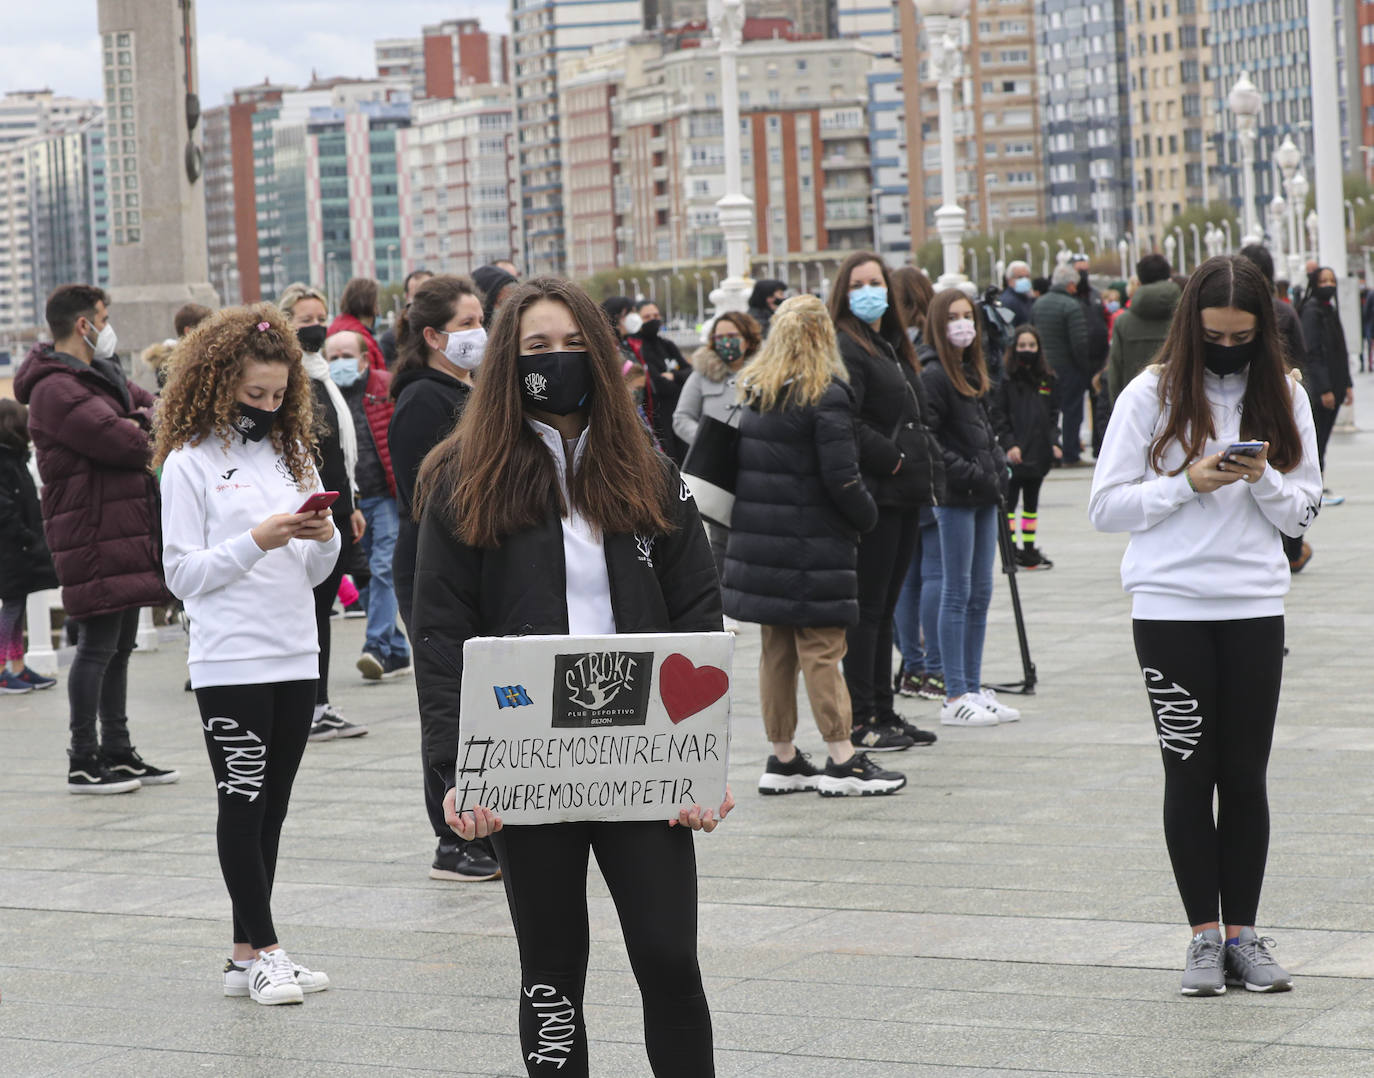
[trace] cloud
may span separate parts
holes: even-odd
[[[59,38],[22,44],[8,36],[0,46],[0,66],[6,90],[52,89],[57,95],[96,99],[101,97],[101,58],[98,37],[93,34],[88,38]]]

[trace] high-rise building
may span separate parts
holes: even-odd
[[[238,279],[235,216],[232,134],[229,105],[222,105],[205,110],[202,119],[203,138],[203,182],[205,187],[207,248],[207,277],[225,305],[234,305],[242,302]]]
[[[563,193],[565,148],[560,134],[558,61],[610,42],[628,39],[640,33],[644,25],[644,0],[602,0],[594,5],[574,0],[547,0],[537,5],[511,0],[511,49],[515,103],[515,135],[522,215],[524,223],[522,268],[529,274],[561,274],[568,270]]]
[[[54,133],[36,135],[0,146],[0,334],[15,334],[43,325],[46,296],[62,283],[87,282],[106,287],[110,282],[109,263],[110,223],[105,120],[97,109],[94,117],[75,125],[63,122]]]
[[[36,136],[74,129],[100,112],[100,102],[84,99],[54,95],[50,89],[9,91],[0,100],[0,147]]]
[[[510,87],[506,85],[461,87],[455,99],[422,101],[415,104],[410,125],[396,133],[402,162],[400,181],[402,273],[421,266],[440,273],[468,274],[476,267],[512,257],[518,247]]]
[[[1049,222],[1070,222],[1095,235],[1099,246],[1109,244],[1130,229],[1131,185],[1130,123],[1123,0],[1036,0],[1034,13],[1040,92],[1041,125],[1047,198],[1046,217]],[[998,7],[979,16],[979,33],[991,36],[1009,25],[1006,8]],[[1016,33],[1022,32],[1022,18],[1013,18]]]
[[[417,100],[425,96],[424,40],[420,37],[383,39],[374,42],[374,55],[378,78],[408,83],[411,87],[412,98]]]
[[[1130,99],[1130,130],[1134,184],[1133,230],[1142,250],[1161,249],[1166,226],[1190,204],[1207,204],[1217,192],[1218,178],[1210,166],[1213,158],[1213,133],[1220,138],[1215,85],[1208,77],[1213,65],[1208,12],[1202,0],[1176,0],[1174,6],[1146,0],[1125,0]]]
[[[989,234],[1003,229],[1041,224],[1045,217],[1043,152],[1037,91],[1033,0],[1006,0],[1000,3],[974,0],[965,27],[962,76],[956,84],[953,111],[957,185],[952,199],[964,207],[968,232]],[[908,154],[908,180],[912,194],[911,239],[913,250],[938,237],[933,215],[947,193],[941,191],[939,110],[936,83],[930,76],[925,35],[910,4],[902,4],[901,9],[903,83]]]
[[[854,5],[857,0],[746,0],[746,16],[751,19],[785,19],[791,23],[791,32],[797,35],[827,38],[835,36],[836,20],[835,11],[837,3]],[[705,22],[710,0],[645,0],[645,27],[665,29],[688,22]],[[881,6],[890,0],[861,0],[870,9]]]
[[[1352,163],[1367,180],[1374,181],[1374,3],[1360,3],[1357,8],[1358,35],[1352,35],[1357,47],[1354,69],[1358,74],[1359,92],[1358,128],[1362,159]]]
[[[373,43],[378,78],[408,84],[414,101],[426,98],[453,98],[456,87],[508,82],[507,35],[484,31],[475,18],[449,20],[423,27],[420,37],[383,39]]]

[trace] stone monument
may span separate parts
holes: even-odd
[[[118,333],[120,353],[134,352],[173,335],[173,315],[188,301],[218,308],[220,299],[208,281],[204,191],[193,0],[98,0],[106,117],[112,320]]]

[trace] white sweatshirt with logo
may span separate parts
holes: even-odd
[[[1302,461],[1286,475],[1269,466],[1254,484],[1239,481],[1207,494],[1194,493],[1185,474],[1169,475],[1186,457],[1176,440],[1165,449],[1160,472],[1149,461],[1151,443],[1167,423],[1158,400],[1160,368],[1152,365],[1130,382],[1115,404],[1094,475],[1089,508],[1090,520],[1099,531],[1132,533],[1121,567],[1122,587],[1133,596],[1133,617],[1143,620],[1235,620],[1280,615],[1292,579],[1279,535],[1300,536],[1319,512],[1322,487],[1311,408],[1306,392],[1293,377],[1285,379],[1302,445]],[[1204,382],[1217,437],[1207,441],[1204,455],[1214,454],[1239,440],[1245,371],[1222,378],[1205,371]]]
[[[281,548],[263,552],[251,535],[251,529],[273,514],[295,512],[312,492],[322,489],[316,475],[308,492],[300,490],[269,439],[249,443],[236,435],[226,449],[218,436],[172,451],[167,458],[161,475],[164,572],[169,590],[183,601],[190,620],[189,669],[193,688],[217,685],[261,684],[318,678],[318,647],[312,589],[330,574],[340,554],[341,541],[337,529],[327,542],[294,538]]]

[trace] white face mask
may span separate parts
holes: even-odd
[[[111,323],[107,321],[106,325],[100,331],[94,342],[83,336],[83,340],[93,349],[93,358],[104,359],[114,357],[117,345],[117,336]]]
[[[476,370],[482,362],[487,336],[485,329],[480,327],[467,330],[448,332],[443,354],[452,364],[460,369],[469,371]]]
[[[625,316],[623,323],[624,330],[627,335],[632,335],[637,333],[643,328],[643,321],[640,315],[634,312],[631,312]]]

